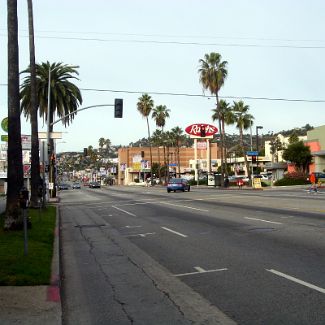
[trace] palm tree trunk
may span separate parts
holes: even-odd
[[[164,161],[165,170],[164,174],[166,175],[164,175],[165,181],[165,185],[167,181],[167,167],[166,152],[166,147],[164,143],[163,147]]]
[[[226,144],[225,127],[225,123],[223,118],[222,120],[222,129],[223,139],[224,151],[225,171],[226,176],[228,177],[228,173],[227,160],[227,148]]]
[[[31,195],[30,206],[34,208],[38,207],[38,188],[40,184],[40,169],[39,150],[38,127],[37,107],[36,86],[36,78],[35,55],[34,35],[33,12],[33,7],[32,0],[27,0],[28,4],[28,14],[29,36],[30,62],[30,77],[31,99],[31,111],[30,115],[31,125],[31,136],[32,140],[31,155]]]
[[[153,168],[152,153],[152,149],[150,132],[149,121],[147,116],[146,118],[147,122],[148,136],[149,143],[150,159],[150,170],[151,176],[150,175],[151,182],[152,187],[154,183],[153,178]]]
[[[244,158],[244,160],[248,176],[249,180],[251,175],[250,171],[249,166],[247,159],[246,152],[246,151],[244,147],[243,134],[243,130],[244,129],[240,128],[240,141],[243,154]]]
[[[160,154],[159,145],[157,142],[158,157],[158,173],[159,183],[161,183],[161,169],[160,158]]]
[[[220,140],[221,150],[220,149],[221,157],[221,185],[223,188],[224,184],[224,142],[222,129],[220,112],[219,105],[219,101],[218,92],[216,92],[217,109],[218,115],[218,123],[220,136]]]
[[[179,144],[177,144],[177,159],[178,173],[178,178],[180,178],[180,151]]]
[[[23,221],[19,204],[19,195],[23,185],[23,175],[22,154],[21,133],[20,110],[19,85],[19,58],[18,35],[17,1],[18,0],[7,0],[8,22],[8,172],[7,179],[8,185],[7,192],[6,211],[4,228],[9,230],[12,229],[22,228]]]

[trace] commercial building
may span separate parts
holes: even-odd
[[[195,154],[195,148],[182,147],[178,148],[174,147],[152,147],[152,162],[165,166],[165,161],[169,168],[169,172],[173,174],[185,174],[195,170],[196,168],[202,172],[216,171],[218,165],[217,161],[220,156],[218,149],[217,143],[210,143],[208,141],[198,141],[197,148],[197,161],[194,160]],[[127,185],[133,182],[146,179],[151,170],[150,165],[150,147],[126,147],[118,149],[118,159],[119,163],[118,170],[118,184],[123,185]],[[209,153],[208,146],[210,147],[210,155]]]

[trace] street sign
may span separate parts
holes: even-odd
[[[246,154],[248,156],[258,156],[259,155],[258,151],[247,151]]]

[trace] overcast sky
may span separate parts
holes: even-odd
[[[124,98],[124,119],[114,119],[113,107],[92,108],[78,113],[72,125],[65,128],[58,122],[54,130],[63,132],[63,139],[57,142],[57,152],[72,150],[79,151],[90,145],[97,147],[99,138],[109,138],[114,145],[125,145],[147,136],[146,123],[137,110],[136,104],[142,93],[147,92],[152,95],[155,105],[166,105],[171,112],[165,130],[178,126],[184,129],[192,123],[212,123],[211,117],[215,102],[213,98],[189,95],[203,95],[202,87],[199,82],[199,61],[206,53],[217,52],[228,62],[228,77],[220,93],[230,104],[241,99],[250,107],[250,112],[255,118],[253,133],[257,124],[264,127],[259,133],[277,132],[309,124],[316,127],[325,124],[325,36],[325,0],[252,0],[248,1],[232,0],[115,0],[33,0],[36,55],[37,64],[47,61],[79,66],[79,79],[76,83],[83,93],[83,107],[114,103],[114,98]],[[7,33],[6,0],[0,0],[0,118],[7,117]],[[20,70],[25,69],[29,65],[27,11],[27,0],[18,0],[19,20]],[[22,134],[30,134],[30,126],[22,116]],[[228,126],[226,132],[238,133],[234,126]],[[155,130],[155,122],[151,120],[151,131]],[[45,130],[42,119],[38,129]]]

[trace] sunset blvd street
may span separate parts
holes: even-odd
[[[193,322],[199,324],[235,323],[246,324],[323,324],[325,320],[325,237],[325,192],[310,194],[303,188],[272,189],[263,191],[243,190],[222,190],[211,188],[194,188],[189,192],[167,193],[165,188],[110,187],[99,189],[84,189],[77,191],[65,191],[61,193],[61,238],[63,274],[63,324],[104,323],[114,319],[114,324],[189,324]]]

